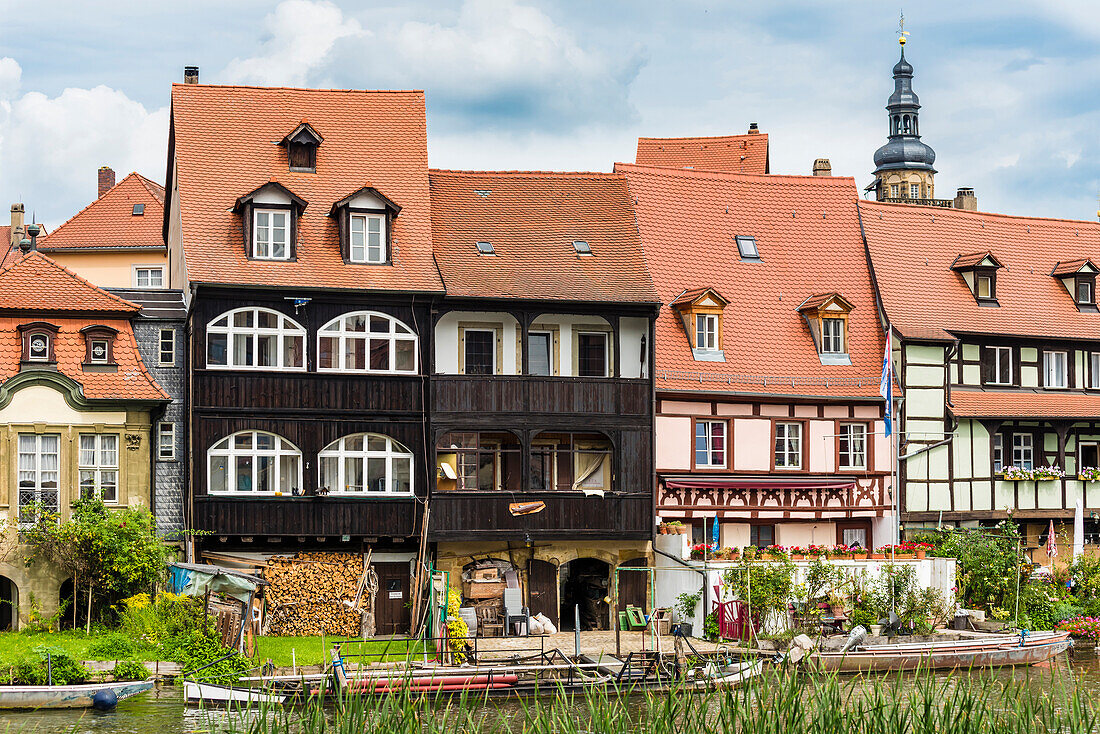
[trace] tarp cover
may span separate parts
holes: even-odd
[[[225,595],[247,604],[256,589],[264,583],[262,579],[239,571],[218,566],[201,564],[173,563],[169,565],[169,588],[173,593],[198,597],[204,596],[208,591]]]

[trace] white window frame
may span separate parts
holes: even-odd
[[[176,360],[175,361],[176,347],[175,343],[176,335],[176,330],[173,328],[161,328],[158,332],[158,366],[175,366]],[[169,359],[165,361],[165,356],[166,352],[165,347],[166,342],[169,346],[167,352]]]
[[[695,467],[705,469],[720,469],[726,467],[729,453],[729,429],[728,422],[723,420],[697,420],[695,426],[694,447]],[[716,449],[714,442],[715,437],[721,438],[722,444],[721,449]],[[701,450],[705,455],[705,462],[699,460]],[[704,448],[700,450],[699,445],[700,438],[704,441]],[[716,428],[720,428],[720,436],[716,436]],[[720,460],[715,459],[720,454]]]
[[[376,497],[381,496],[410,496],[414,495],[415,479],[415,463],[413,453],[397,441],[383,434],[371,433],[360,433],[342,437],[333,442],[320,452],[318,458],[318,487],[329,487],[329,493],[335,495]],[[370,459],[385,460],[385,473],[384,484],[386,488],[380,491],[370,490],[365,486]],[[396,480],[394,472],[395,462],[408,462],[409,491],[397,491],[392,488]],[[347,472],[348,462],[362,461],[361,474],[365,485],[357,489],[350,489],[347,483]],[[335,464],[337,475],[334,482],[336,489],[326,483],[325,466]],[[348,440],[362,438],[362,449],[347,449]],[[372,439],[385,441],[385,447],[381,449],[369,447]]]
[[[292,318],[272,309],[260,307],[244,307],[225,312],[216,317],[206,325],[206,369],[274,371],[305,371],[306,330]],[[236,335],[252,339],[252,353],[254,362],[258,362],[259,350],[256,345],[260,336],[276,336],[276,365],[240,364],[234,363],[235,352],[234,345]],[[210,347],[212,335],[226,335],[226,364],[211,364],[210,359]],[[287,354],[286,344],[287,340],[296,337],[301,340],[300,364],[288,366],[284,364]],[[257,327],[260,312],[276,316],[278,327]],[[236,315],[252,311],[252,326],[235,326]],[[227,319],[225,325],[215,325],[223,319]]]
[[[890,186],[890,198],[900,198],[899,191],[899,184],[893,182]]]
[[[994,278],[992,275],[982,274],[975,274],[975,294],[978,299],[993,299]],[[982,292],[982,285],[984,282],[987,286],[985,293]]]
[[[1083,305],[1095,305],[1095,296],[1094,292],[1093,281],[1085,279],[1080,279],[1076,281],[1077,299],[1078,304]],[[1087,288],[1088,292],[1087,298],[1082,298],[1081,295],[1083,286]]]
[[[88,360],[90,364],[109,364],[111,351],[110,346],[110,339],[102,337],[94,337],[89,340]],[[96,357],[96,344],[102,344],[102,357]]]
[[[317,372],[334,372],[418,375],[419,354],[417,334],[407,325],[391,315],[373,311],[359,311],[342,314],[326,323],[317,333]],[[373,341],[386,341],[388,345],[388,369],[371,369],[370,364],[370,346]],[[399,343],[412,345],[413,363],[411,369],[396,369],[397,347]],[[348,367],[348,360],[352,353],[351,348],[357,341],[364,341],[364,368]],[[334,357],[335,366],[323,366],[321,360],[321,343],[326,339],[335,341],[334,348],[329,351]],[[389,329],[385,332],[370,330],[374,320],[386,320]],[[348,328],[357,319],[363,319],[364,330],[360,331]]]
[[[828,354],[842,354],[846,353],[845,344],[845,319],[830,317],[822,317],[822,352]],[[831,333],[830,324],[836,329],[836,333]]]
[[[992,444],[991,448],[993,465],[993,473],[998,474],[1002,473],[1004,468],[1004,433],[996,432],[991,438]]]
[[[24,526],[31,525],[42,517],[39,513],[33,515],[29,514],[30,507],[36,506],[47,513],[57,513],[60,507],[61,451],[61,434],[46,434],[20,433],[17,437],[17,498],[19,525]],[[43,467],[48,457],[52,457],[53,469]],[[53,443],[52,447],[44,446],[51,439]],[[53,488],[44,486],[52,481]],[[28,452],[28,443],[33,445]]]
[[[144,265],[138,264],[132,265],[132,279],[133,287],[137,288],[162,289],[166,287],[165,282],[165,268],[163,265],[151,264]],[[160,274],[158,283],[153,283],[152,273]],[[147,279],[144,285],[141,281],[143,272],[147,275]]]
[[[990,379],[987,384],[1000,385],[1013,385],[1014,371],[1012,348],[1004,346],[993,346],[986,348],[992,351],[992,374]],[[1000,373],[1004,355],[1007,354],[1008,376],[1007,381],[1000,381]]]
[[[174,423],[166,421],[158,422],[157,435],[157,459],[163,461],[172,461],[176,459],[176,427]]]
[[[759,251],[755,236],[749,235],[735,235],[735,243],[738,249],[738,254],[741,259],[749,259],[756,260],[760,259]]]
[[[602,374],[593,376],[586,375],[585,378],[593,378],[608,377],[610,373],[610,353],[611,343],[610,334],[603,331],[578,330],[577,335],[577,376],[580,377],[580,340],[582,336],[598,336],[602,338],[604,343],[604,350],[603,369]]]
[[[348,230],[348,256],[350,262],[368,264],[385,264],[389,261],[386,244],[386,216],[382,214],[353,213],[349,215]],[[372,246],[369,241],[370,230],[369,225],[374,222],[378,222],[378,243],[377,248]],[[360,235],[361,243],[355,244],[356,234]],[[356,232],[356,224],[361,224],[361,230]],[[371,252],[376,248],[377,252]]]
[[[869,433],[867,423],[841,423],[838,440],[838,467],[842,469],[857,469],[864,470],[868,468],[867,458],[868,438]]]
[[[119,504],[119,482],[120,476],[119,457],[120,443],[118,434],[108,433],[99,434],[93,433],[79,433],[77,449],[78,461],[78,489],[81,497],[93,496],[108,504]],[[112,489],[111,493],[106,492],[107,487]]]
[[[28,334],[27,358],[29,362],[49,362],[50,358],[53,335],[43,331]],[[42,356],[35,356],[33,349],[34,339],[41,338],[45,340],[45,349]]]
[[[291,211],[287,209],[255,208],[253,212],[252,243],[252,255],[253,259],[283,261],[291,260]],[[284,250],[282,255],[275,255],[274,250],[274,231],[283,230],[283,244]],[[260,225],[260,216],[265,214],[268,218],[268,224]],[[282,217],[282,226],[276,226],[275,217]],[[261,231],[265,233],[265,238],[261,240]]]
[[[1100,352],[1089,352],[1090,364],[1090,387],[1096,389],[1100,389]]]
[[[230,434],[217,442],[207,450],[207,491],[209,495],[228,496],[292,496],[302,492],[303,462],[302,452],[292,443],[278,435],[264,431],[246,430]],[[274,489],[262,492],[255,490],[259,468],[259,458],[273,458],[273,488],[283,487],[282,464],[283,457],[296,457],[296,476],[291,477],[292,482],[287,484],[287,490]],[[250,490],[238,490],[239,480],[237,472],[237,457],[251,457]],[[213,490],[213,466],[215,458],[226,458],[225,490]],[[257,436],[273,438],[273,449],[261,449],[257,447]],[[250,447],[237,447],[237,437],[251,435]]]
[[[802,438],[803,424],[799,422],[775,422],[775,439],[773,450],[775,466],[776,470],[802,470]]]
[[[920,199],[920,185],[915,183],[909,183],[909,199]]]
[[[696,314],[696,349],[707,351],[719,351],[719,317],[714,314]]]
[[[1066,389],[1068,386],[1068,352],[1064,351],[1043,351],[1044,382],[1043,387],[1047,389]],[[1056,355],[1061,357],[1061,370],[1056,373],[1054,369],[1057,365]],[[1052,377],[1059,378],[1053,381]]]
[[[1029,433],[1014,433],[1012,436],[1012,465],[1019,468],[1030,469],[1035,468],[1034,455],[1033,436]]]

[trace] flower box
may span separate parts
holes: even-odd
[[[886,554],[879,552],[872,552],[870,556],[872,560],[882,560],[886,558]]]
[[[869,557],[867,552],[854,552],[851,557],[854,560],[865,560]]]

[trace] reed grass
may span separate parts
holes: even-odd
[[[402,692],[383,697],[348,694],[336,705],[311,702],[302,707],[270,708],[248,713],[223,713],[207,729],[235,734],[359,734],[364,731],[403,734],[677,734],[931,734],[1069,734],[1100,731],[1100,719],[1087,694],[1051,671],[1019,680],[984,673],[940,675],[925,672],[877,677],[845,677],[774,670],[736,689],[698,693],[693,691],[641,692],[593,690],[585,693],[514,700],[488,699],[469,693],[460,697],[419,698]]]

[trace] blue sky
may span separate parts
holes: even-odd
[[[169,84],[181,78],[183,65],[198,64],[204,82],[379,88],[422,88],[427,91],[430,161],[436,167],[609,170],[614,161],[632,161],[636,137],[740,133],[753,121],[771,135],[772,172],[809,174],[813,158],[829,157],[836,175],[854,175],[861,188],[870,181],[872,152],[883,143],[900,4],[881,0],[704,2],[481,0],[387,3],[304,0],[171,3],[0,2],[0,202],[22,201],[53,227],[93,199],[99,164],[164,180]],[[1100,157],[1100,9],[1086,1],[926,2],[909,7],[907,58],[915,65],[924,140],[937,151],[937,194],[949,197],[959,185],[975,187],[982,210],[1087,219],[1096,216]]]

